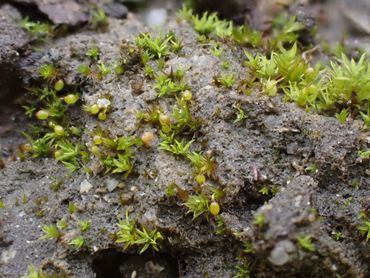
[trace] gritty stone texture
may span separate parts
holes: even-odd
[[[16,9],[9,5],[0,5],[0,73],[1,77],[0,82],[0,101],[15,93],[15,89],[14,89],[19,81],[17,77],[17,71],[16,62],[20,57],[19,51],[29,42],[29,38],[19,25],[21,19],[21,15]]]
[[[108,16],[116,18],[124,18],[128,12],[127,8],[118,1],[110,0],[90,0],[86,1],[66,0],[10,0],[7,2],[21,4],[28,8],[32,8],[36,7],[40,13],[46,15],[51,22],[56,25],[65,24],[65,25],[76,26],[88,22],[93,11],[98,7],[104,10]]]
[[[173,28],[185,46],[179,54],[172,54],[166,59],[163,71],[168,72],[181,66],[185,71],[184,80],[190,85],[193,97],[190,107],[193,117],[200,120],[201,128],[196,133],[192,149],[211,153],[217,163],[217,170],[211,184],[224,190],[224,196],[220,203],[226,233],[217,236],[215,220],[201,217],[193,221],[180,199],[168,197],[165,192],[167,185],[174,182],[194,194],[193,169],[188,161],[160,150],[157,143],[148,148],[135,149],[134,170],[126,179],[123,175],[106,175],[94,157],[89,165],[95,172],[88,177],[82,170],[71,175],[63,166],[50,157],[11,162],[0,173],[0,196],[5,204],[5,209],[0,210],[0,251],[2,260],[0,271],[5,277],[14,278],[25,274],[28,264],[39,266],[45,264],[61,265],[75,277],[94,277],[97,259],[115,253],[120,264],[116,269],[122,273],[139,269],[148,276],[163,273],[162,268],[170,269],[173,265],[166,256],[171,256],[180,266],[181,277],[234,277],[244,241],[250,242],[254,248],[252,274],[268,277],[312,277],[341,275],[345,277],[365,277],[369,275],[368,246],[355,228],[359,223],[358,216],[369,195],[368,164],[357,161],[357,150],[369,147],[363,140],[367,135],[361,129],[361,124],[356,121],[343,125],[334,118],[307,112],[294,104],[284,102],[280,97],[270,98],[257,91],[248,96],[238,93],[237,84],[230,90],[215,86],[214,77],[224,72],[232,72],[238,79],[245,78],[243,49],[225,43],[223,58],[231,64],[228,71],[222,70],[222,61],[211,54],[211,45],[198,45],[196,33],[186,24],[170,22],[168,28]],[[154,105],[169,113],[175,102],[171,97],[158,98],[154,86],[154,81],[146,78],[136,56],[123,76],[117,77],[112,73],[100,82],[90,79],[84,79],[77,72],[78,65],[90,62],[85,54],[88,48],[95,45],[101,49],[101,61],[110,66],[120,59],[125,45],[130,44],[138,33],[146,30],[135,19],[125,20],[110,20],[109,30],[105,33],[85,31],[56,40],[50,48],[29,54],[18,63],[21,69],[19,74],[25,84],[31,84],[38,79],[38,69],[42,64],[51,63],[59,68],[66,84],[81,84],[83,102],[90,105],[109,94],[111,108],[106,121],[100,122],[77,107],[70,117],[76,125],[84,127],[83,144],[91,147],[93,131],[101,128],[112,137],[134,135],[139,137],[149,129],[159,137],[159,129],[148,123],[139,123],[136,114]],[[127,209],[131,218],[148,227],[156,227],[166,239],[160,244],[160,256],[135,258],[137,249],[129,249],[122,254],[123,246],[114,242],[117,218],[123,218]],[[69,226],[61,240],[40,240],[42,225],[53,223],[64,217],[68,219]],[[66,242],[80,233],[76,220],[91,220],[91,229],[83,234],[86,244],[82,253]],[[296,237],[302,234],[311,235],[315,246],[315,252],[307,252],[299,248]],[[274,197],[260,194],[260,189],[266,185],[276,185],[279,191]],[[339,224],[346,237],[344,241],[335,241],[331,236],[334,226]],[[249,116],[244,122],[236,123],[236,102]],[[265,223],[261,227],[253,223],[256,212],[265,215]],[[80,195],[80,185],[87,179],[94,187]],[[68,214],[68,202],[73,202],[78,210],[72,217]],[[313,162],[318,168],[317,173],[309,173],[304,169]],[[49,186],[56,181],[62,182],[59,191],[54,193]],[[362,182],[357,190],[350,185],[354,177]],[[344,207],[343,202],[349,193],[353,201]],[[118,180],[117,186],[110,186],[109,179]],[[26,195],[28,202],[16,202]]]

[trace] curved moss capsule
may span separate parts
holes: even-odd
[[[218,203],[216,201],[212,201],[209,208],[211,213],[213,216],[217,216],[218,215],[220,211],[220,207]]]
[[[77,102],[79,98],[79,96],[75,94],[68,94],[68,95],[64,97],[64,101],[68,104],[73,104]]]
[[[36,118],[40,120],[44,120],[49,119],[47,118],[51,115],[50,114],[48,111],[44,110],[39,110],[36,114]]]
[[[102,121],[105,121],[107,117],[106,112],[107,111],[101,111],[98,115],[98,119]]]
[[[99,106],[96,104],[95,104],[90,107],[89,112],[94,115],[98,114],[100,110]]]

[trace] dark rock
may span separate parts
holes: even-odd
[[[0,7],[0,83],[0,102],[12,95],[15,97],[15,92],[18,91],[19,85],[17,74],[16,64],[19,58],[19,51],[28,43],[30,39],[26,32],[21,28],[19,23],[21,19],[21,15],[16,9],[9,5],[4,5]]]
[[[11,0],[14,2],[19,4],[28,5],[32,5],[36,7],[42,13],[46,15],[53,24],[64,24],[74,26],[88,21],[90,17],[89,15],[90,7],[89,2],[82,2],[74,0],[18,0]]]
[[[22,47],[29,42],[29,38],[27,34],[20,26],[20,22],[22,18],[18,10],[13,7],[9,5],[4,5],[0,7],[0,63],[10,63],[19,56],[18,50]]]
[[[247,14],[254,8],[256,4],[256,0],[200,0],[198,1],[193,1],[193,3],[197,12],[211,11],[215,11],[219,13],[221,17],[231,19],[240,24],[244,23]]]
[[[114,2],[112,3],[108,3],[104,5],[104,10],[107,15],[107,16],[115,18],[125,18],[127,15],[128,11],[127,7],[119,3]]]

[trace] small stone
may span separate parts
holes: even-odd
[[[269,261],[273,264],[279,266],[281,266],[287,263],[290,259],[290,257],[289,253],[293,252],[295,249],[294,245],[291,241],[287,240],[284,240],[277,243],[274,248],[271,252],[269,257],[268,258]]]
[[[107,188],[108,191],[110,192],[114,191],[117,187],[119,183],[119,181],[117,179],[113,178],[108,178],[105,182],[105,184]]]
[[[6,250],[2,252],[0,257],[0,261],[2,264],[6,264],[10,261],[16,257],[17,253],[17,251],[12,249],[12,247],[10,250]]]
[[[167,13],[166,9],[162,8],[153,8],[148,11],[145,17],[145,19],[146,23],[150,26],[159,26],[164,25],[165,22],[167,18]]]
[[[93,186],[89,181],[85,179],[85,180],[82,181],[80,185],[80,194],[88,193],[93,187]]]
[[[98,99],[96,104],[98,104],[96,105],[100,108],[98,109],[107,109],[110,105],[111,104],[109,100],[105,98],[100,98],[102,99]]]

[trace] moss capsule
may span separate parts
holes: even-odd
[[[68,104],[73,104],[77,102],[79,98],[78,95],[74,94],[68,94],[68,95],[64,97],[64,101]]]
[[[63,90],[64,86],[64,81],[61,79],[59,79],[54,85],[54,87],[55,91],[59,91]]]
[[[106,112],[107,111],[101,111],[98,115],[98,119],[102,121],[105,121],[107,117]]]
[[[213,216],[217,216],[218,215],[220,211],[220,207],[218,203],[216,201],[212,201],[209,208],[211,213]]]
[[[90,107],[89,112],[94,115],[98,114],[100,110],[99,106],[96,104],[95,104]]]
[[[54,128],[54,133],[58,136],[60,137],[65,135],[65,132],[63,127],[59,125],[55,125]]]
[[[58,150],[54,152],[54,156],[56,160],[59,160],[63,154],[63,151],[62,150]]]
[[[48,118],[50,115],[48,111],[44,110],[39,110],[36,114],[36,118],[40,120],[44,120],[48,119]]]
[[[92,154],[96,155],[96,156],[100,154],[100,150],[98,146],[94,145],[93,147],[92,145],[91,152]]]
[[[195,178],[196,182],[200,185],[204,184],[206,180],[206,177],[202,174],[198,174]]]
[[[103,139],[100,135],[96,135],[93,137],[93,141],[95,145],[99,145],[102,144],[103,140]]]
[[[155,134],[152,132],[144,132],[141,137],[142,140],[145,147],[150,147],[153,143],[153,142],[155,139]]]
[[[78,136],[82,135],[81,134],[81,129],[77,127],[73,126],[72,125],[69,129],[72,134]]]
[[[183,92],[182,96],[185,101],[190,101],[192,98],[192,93],[188,90],[187,90]]]
[[[168,115],[164,114],[161,113],[159,116],[159,121],[161,125],[165,126],[169,126],[171,123],[170,117]]]
[[[124,72],[124,68],[120,65],[116,65],[118,66],[115,66],[114,70],[116,75],[122,75]]]

